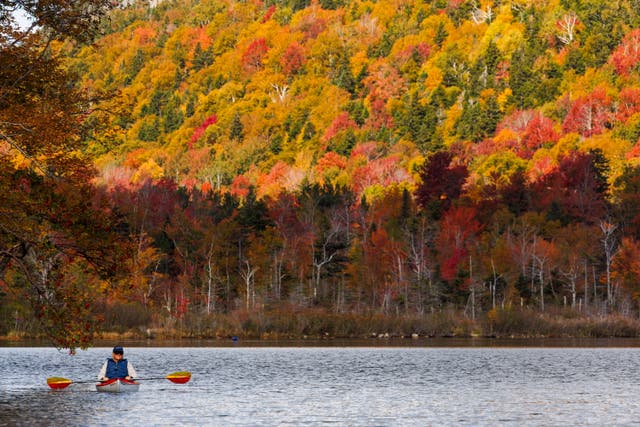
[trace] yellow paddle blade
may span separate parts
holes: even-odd
[[[187,383],[190,379],[191,377],[191,373],[187,371],[178,371],[180,372],[175,372],[167,375],[166,378],[172,382],[176,383],[181,384]]]
[[[70,385],[73,381],[66,378],[60,377],[51,377],[47,379],[47,383],[51,389],[61,389],[65,388]]]

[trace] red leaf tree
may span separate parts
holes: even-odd
[[[619,100],[615,117],[618,122],[626,122],[626,120],[634,114],[640,112],[640,89],[635,87],[629,87],[621,90],[619,94]]]
[[[606,127],[610,124],[612,117],[612,99],[606,92],[604,88],[600,87],[587,96],[579,98],[573,102],[563,123],[562,128],[565,133],[575,132],[587,137],[602,133]]]
[[[459,269],[468,262],[467,258],[469,254],[469,245],[482,227],[476,218],[476,209],[469,207],[452,207],[444,216],[440,224],[440,231],[437,240],[437,246],[439,250],[439,260],[441,268],[440,272],[443,279],[449,281],[453,280],[457,277]]]
[[[298,72],[303,66],[306,61],[305,51],[303,46],[296,42],[294,42],[288,46],[280,60],[280,65],[281,63],[283,73],[288,76],[292,76],[298,73]]]
[[[610,57],[610,63],[612,63],[615,68],[617,73],[621,75],[628,76],[631,71],[636,68],[640,60],[640,29],[634,29],[625,36],[623,40]]]
[[[331,124],[325,133],[323,140],[326,142],[330,140],[340,132],[349,129],[353,129],[357,127],[356,123],[349,116],[349,112],[340,112]]]
[[[526,149],[533,151],[539,148],[546,143],[554,143],[558,141],[559,135],[554,129],[554,122],[540,113],[537,113],[529,122],[525,130],[523,137],[523,144]]]
[[[217,123],[218,119],[216,113],[212,114],[203,121],[202,124],[195,129],[193,134],[188,145],[189,149],[192,149],[194,145],[204,134],[207,128],[212,125]]]
[[[263,38],[252,41],[243,54],[241,61],[243,69],[248,72],[253,72],[263,67],[263,60],[269,49],[266,40]]]
[[[438,218],[451,206],[451,202],[459,197],[462,191],[462,187],[468,176],[468,171],[465,165],[456,165],[452,163],[453,157],[452,153],[443,151],[433,154],[420,172],[421,183],[416,190],[416,197],[420,206],[429,211],[434,218]]]
[[[588,153],[572,152],[559,160],[559,165],[551,172],[545,175],[532,185],[533,194],[532,199],[538,209],[553,212],[554,216],[562,221],[568,221],[574,219],[581,219],[591,223],[601,217],[605,213],[606,203],[605,195],[607,191],[606,170],[607,166],[601,153],[597,152]]]

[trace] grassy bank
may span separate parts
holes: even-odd
[[[345,314],[333,313],[322,310],[307,310],[294,313],[279,311],[251,314],[240,312],[227,316],[211,316],[199,318],[197,322],[184,321],[182,328],[175,330],[181,337],[198,338],[225,338],[231,336],[256,339],[343,338],[356,338],[387,337],[391,338],[408,337],[460,337],[533,338],[537,337],[596,338],[619,337],[631,338],[640,337],[640,320],[617,315],[593,316],[579,315],[572,311],[549,313],[540,313],[525,309],[501,309],[492,311],[474,320],[460,312],[446,311],[421,315]]]
[[[276,340],[295,339],[344,339],[446,337],[545,338],[640,338],[640,323],[638,319],[616,315],[583,315],[570,310],[542,313],[526,309],[498,309],[485,313],[474,320],[460,312],[448,311],[419,315],[400,315],[336,313],[320,309],[297,310],[278,310],[259,312],[236,311],[230,314],[188,315],[180,319],[162,317],[156,314],[130,316],[127,323],[121,316],[119,325],[114,317],[104,324],[104,330],[96,339],[228,339],[235,336],[241,339]],[[23,330],[4,333],[2,339],[14,340],[43,338],[38,330]]]

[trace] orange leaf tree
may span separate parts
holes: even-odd
[[[95,20],[108,10],[109,2],[101,0],[69,1],[65,0],[41,1],[8,1],[3,1],[0,13],[0,131],[0,284],[11,291],[8,295],[18,301],[29,303],[44,332],[56,347],[68,348],[87,347],[91,341],[99,320],[94,310],[95,296],[92,292],[103,279],[116,273],[119,262],[111,211],[105,200],[90,184],[93,172],[88,159],[82,155],[82,120],[89,108],[90,100],[87,95],[75,88],[73,78],[58,56],[60,40],[71,37],[81,41],[90,39],[95,32]],[[12,24],[12,8],[21,9],[32,18],[33,27],[27,28]]]

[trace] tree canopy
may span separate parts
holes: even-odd
[[[640,237],[637,188],[640,147],[639,11],[634,2],[408,1],[237,2],[233,0],[202,0],[151,2],[55,1],[3,1],[0,68],[0,281],[4,295],[26,295],[59,346],[88,344],[96,320],[127,303],[143,322],[170,325],[191,316],[297,308],[324,308],[333,312],[427,313],[449,308],[486,313],[519,305],[544,311],[551,305],[591,313],[637,313],[639,305],[633,259]],[[19,10],[32,17],[26,27],[16,26],[13,13]],[[74,317],[90,320],[83,329],[65,322]]]
[[[29,302],[44,331],[56,347],[86,347],[92,340],[98,318],[94,306],[94,293],[100,290],[100,282],[116,273],[120,248],[124,247],[112,230],[113,221],[109,204],[90,182],[95,173],[91,158],[84,153],[83,120],[91,110],[91,96],[76,84],[79,78],[69,71],[62,56],[62,41],[71,38],[82,41],[97,33],[97,22],[107,10],[108,3],[95,1],[75,2],[3,1],[0,17],[0,174],[0,281],[6,290]],[[18,11],[31,19],[27,24],[17,25],[14,19]]]

